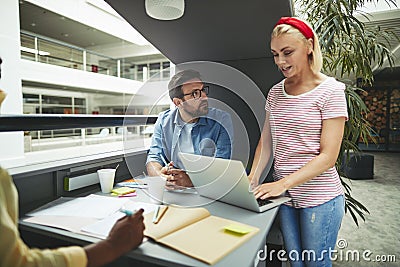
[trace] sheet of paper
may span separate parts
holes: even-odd
[[[80,229],[83,231],[98,236],[101,238],[105,239],[108,235],[113,226],[117,220],[126,215],[121,212],[117,212],[103,219],[91,224],[85,226]],[[154,211],[157,206],[156,204],[147,203],[141,202],[127,201],[123,207],[125,209],[133,211],[138,210],[143,207],[144,211],[144,214],[146,214]]]
[[[119,210],[125,203],[130,202],[128,198],[115,198],[104,196],[94,195],[90,195],[86,197],[80,197],[62,204],[27,214],[29,216],[40,216],[44,215],[59,216],[68,216],[90,218],[103,219]]]

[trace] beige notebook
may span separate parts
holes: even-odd
[[[260,230],[255,227],[219,217],[213,216],[204,208],[183,208],[169,207],[164,214],[160,221],[156,224],[152,223],[153,213],[145,214],[145,235],[160,243],[161,243],[185,254],[209,264],[214,264],[228,254],[248,240]]]

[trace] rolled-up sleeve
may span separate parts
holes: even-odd
[[[222,118],[219,122],[221,125],[216,143],[217,149],[216,153],[216,157],[220,158],[231,159],[232,149],[234,142],[233,125],[232,120],[230,114],[224,112]]]
[[[162,159],[161,161],[160,154],[162,153],[163,141],[162,116],[162,114],[160,114],[154,126],[154,132],[152,136],[151,144],[149,150],[146,162],[147,165],[150,162],[157,162],[161,164],[162,166],[164,165]]]

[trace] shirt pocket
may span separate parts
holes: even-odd
[[[202,140],[199,145],[199,148],[201,155],[207,156],[214,157],[216,152],[216,146],[215,142],[211,139],[210,138],[206,138]]]

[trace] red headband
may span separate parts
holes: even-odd
[[[300,20],[296,18],[292,17],[281,17],[279,21],[277,23],[274,28],[279,25],[281,24],[285,24],[290,25],[299,30],[307,39],[315,37],[314,36],[314,34],[312,30],[307,24]]]

